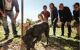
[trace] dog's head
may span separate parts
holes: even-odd
[[[28,30],[28,27],[29,29],[31,25],[29,24],[31,23],[23,23],[23,37],[25,35],[27,30]]]
[[[30,27],[30,23],[24,23],[23,25],[23,29],[24,31],[28,29]]]

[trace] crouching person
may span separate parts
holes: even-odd
[[[71,37],[71,33],[72,29],[71,31],[71,25],[72,15],[70,10],[69,7],[64,6],[62,3],[59,5],[59,15],[61,23],[61,29],[62,33],[61,36],[64,36],[64,26],[67,21],[68,33],[68,37]]]
[[[50,5],[50,10],[51,16],[50,14],[51,18],[51,22],[53,26],[53,34],[55,37],[56,33],[56,28],[58,20],[58,11],[54,4],[52,3],[50,3],[49,7]]]
[[[79,3],[75,3],[74,6],[73,14],[74,18],[77,23],[77,34],[75,38],[78,39],[80,38],[79,36],[80,30],[79,32],[80,28],[79,30],[80,26],[80,20],[79,22],[80,14]]]

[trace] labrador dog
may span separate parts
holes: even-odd
[[[34,48],[36,42],[37,44],[37,41],[40,41],[42,37],[42,33],[44,33],[47,38],[47,43],[48,45],[49,32],[49,26],[47,22],[43,22],[43,23],[36,25],[35,25],[27,30],[26,33],[22,38],[23,41],[26,46],[27,50],[30,50],[30,48]]]

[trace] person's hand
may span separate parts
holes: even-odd
[[[12,17],[14,18],[12,19],[14,24],[16,24],[16,17]]]
[[[2,14],[3,17],[6,17],[5,14]]]
[[[0,9],[0,15],[1,13],[2,17],[5,17],[5,15]]]
[[[18,13],[17,11],[13,18],[13,21],[16,25],[16,19],[18,15]]]

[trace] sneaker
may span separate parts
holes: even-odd
[[[8,36],[10,35],[5,35],[5,38],[3,39],[8,39]]]

